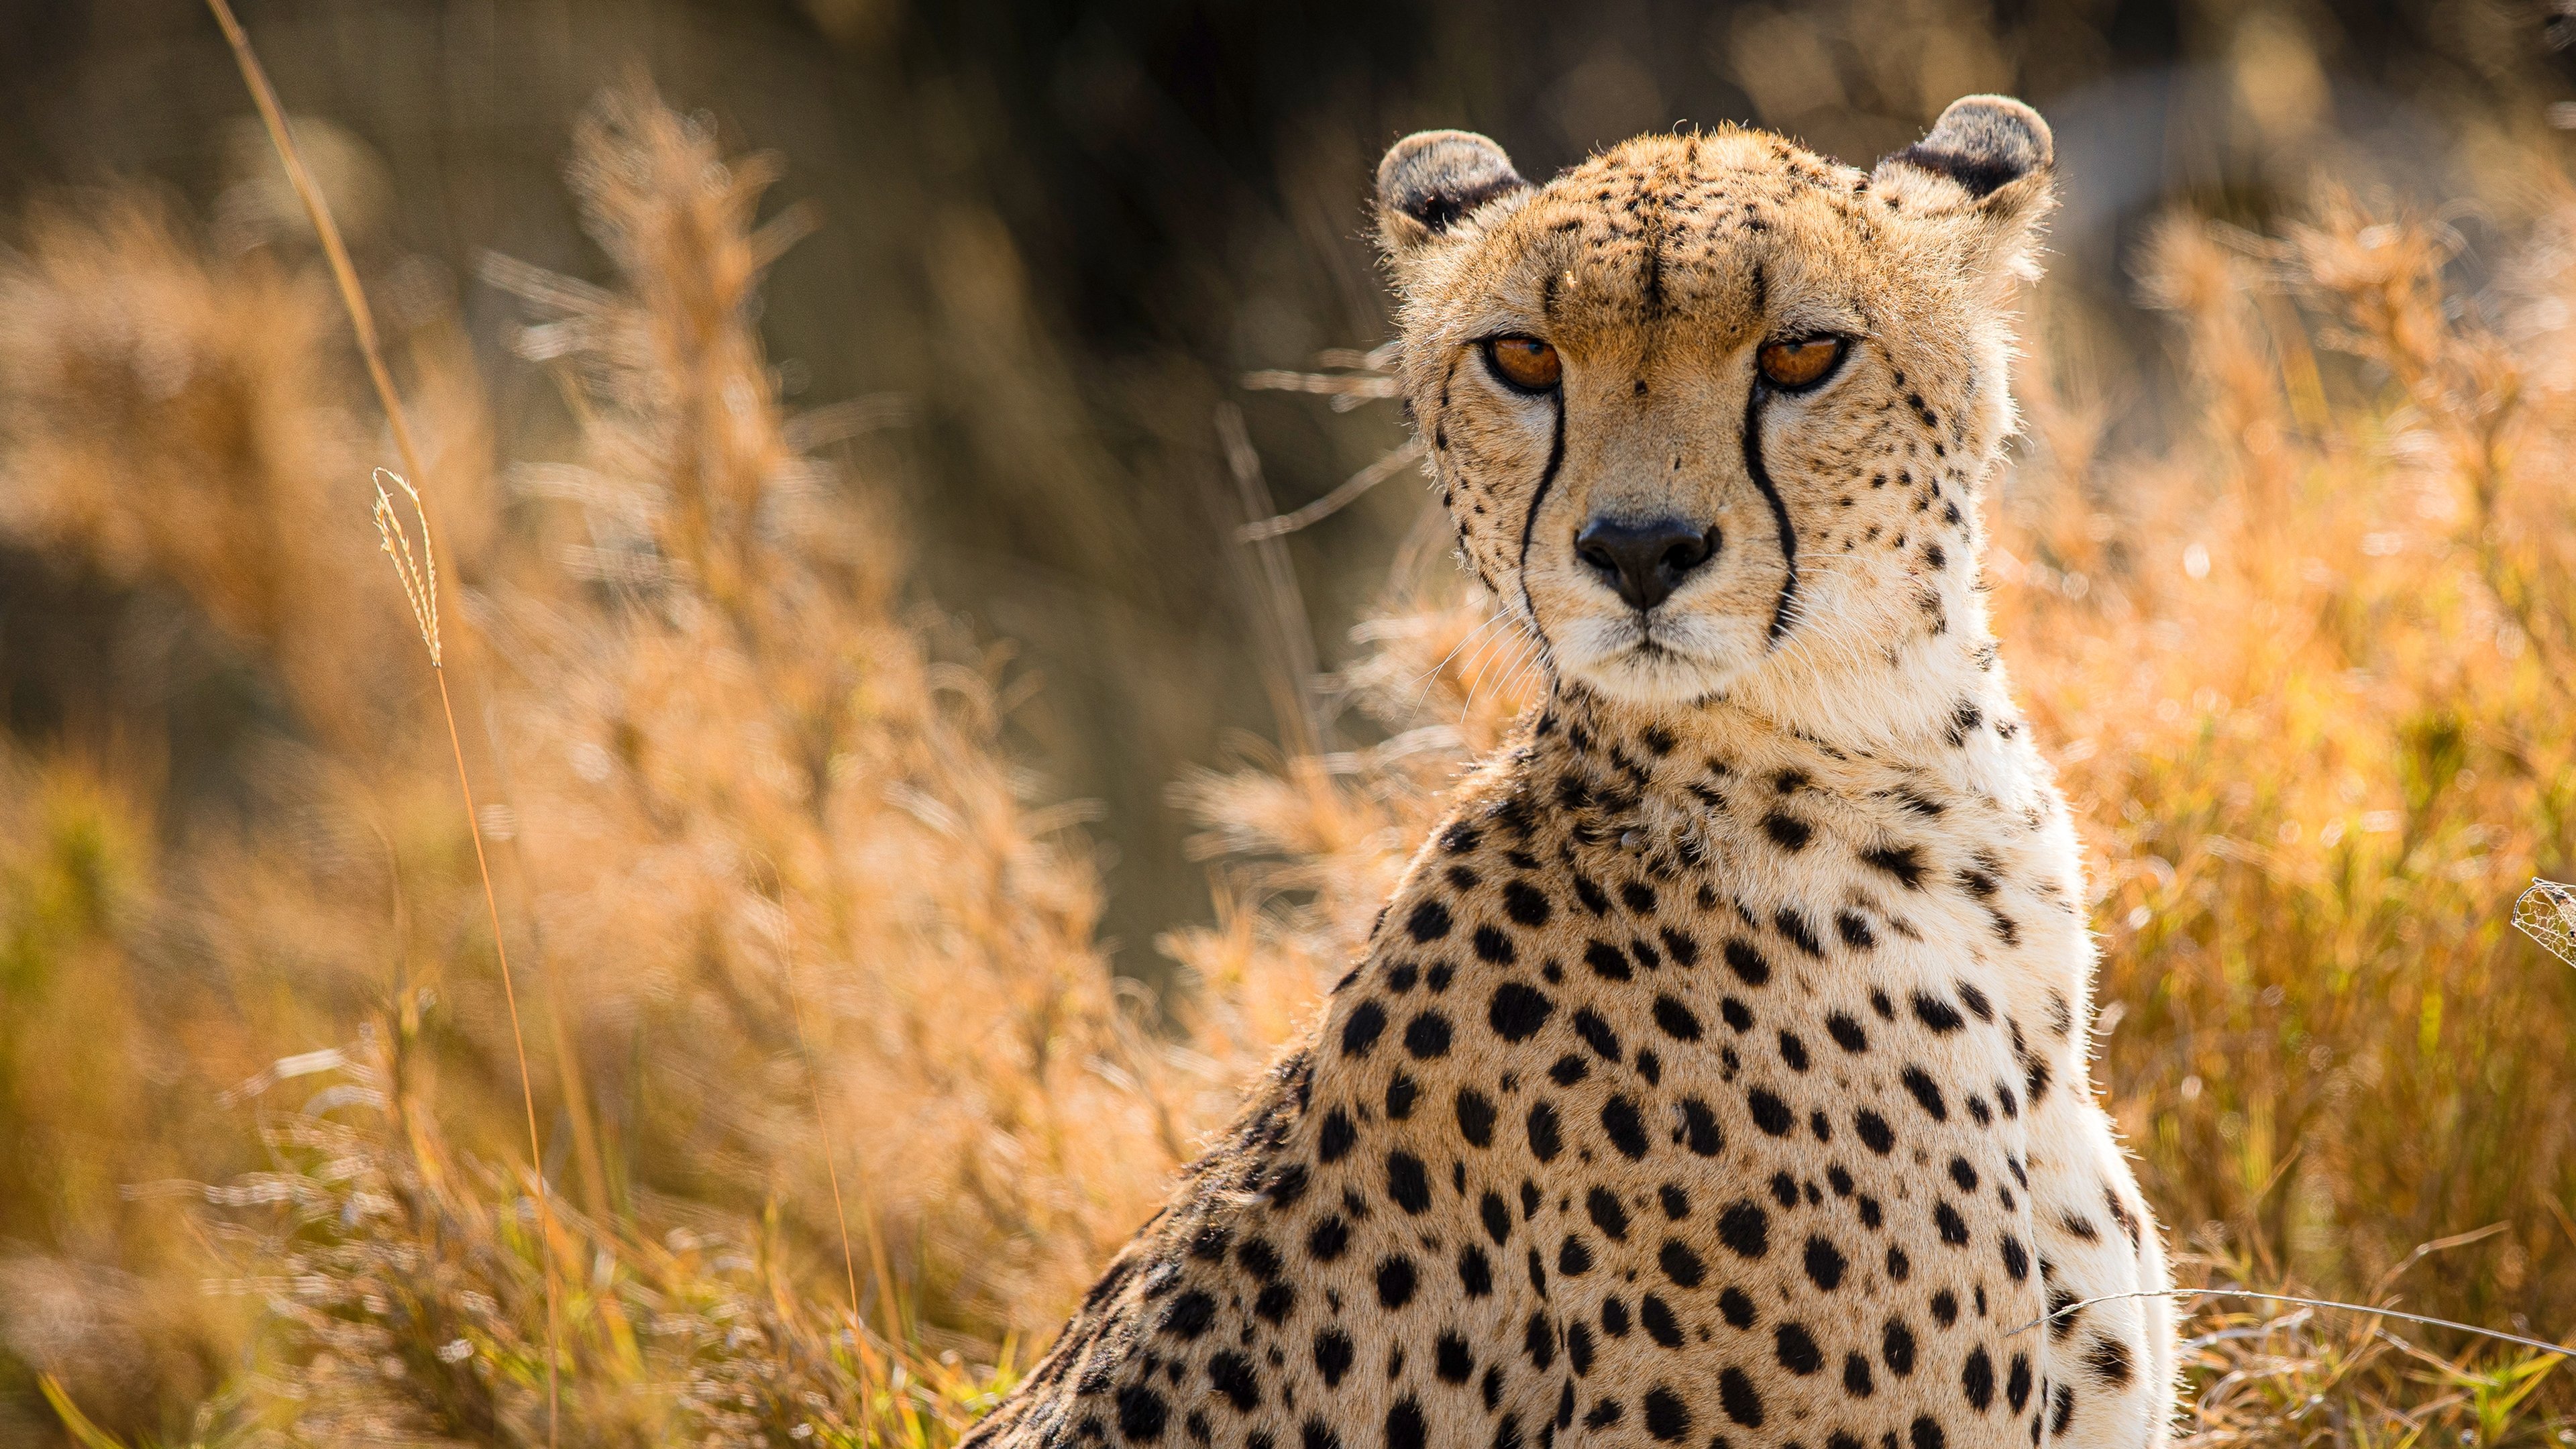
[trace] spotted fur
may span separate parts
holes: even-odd
[[[2070,818],[2012,703],[1976,587],[1980,500],[2009,429],[2010,290],[2050,196],[2048,129],[2018,102],[1973,97],[1868,175],[1755,131],[1640,138],[1533,187],[1483,139],[1444,132],[1400,142],[1380,173],[1382,234],[1403,300],[1403,387],[1470,566],[1538,644],[1550,689],[1424,847],[1324,1018],[1106,1272],[1033,1376],[968,1441],[976,1445],[1217,1445],[1237,1449],[1548,1449],[1561,1442],[1878,1449],[2161,1444],[2172,1405],[2173,1325],[2161,1298],[2099,1303],[2018,1333],[2053,1308],[2168,1283],[2158,1235],[2087,1076],[2091,948]],[[1716,529],[1715,553],[1651,608],[1632,607],[1576,551],[1588,522],[1669,516]],[[1848,340],[1836,372],[1802,392],[1761,383],[1754,358],[1765,340],[1827,334]],[[1564,379],[1547,395],[1509,387],[1487,367],[1483,341],[1535,336],[1558,350]]]

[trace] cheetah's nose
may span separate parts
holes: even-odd
[[[1679,519],[1667,518],[1634,523],[1596,517],[1583,528],[1576,539],[1576,556],[1636,610],[1651,610],[1670,596],[1686,576],[1715,556],[1721,541],[1716,526],[1702,528]]]

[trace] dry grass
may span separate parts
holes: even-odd
[[[167,741],[103,687],[86,749],[13,747],[0,766],[0,1439],[62,1436],[68,1405],[105,1441],[531,1443],[546,1435],[546,1273],[560,1276],[563,1437],[571,1442],[942,1444],[1010,1377],[1349,958],[1448,784],[1529,697],[1525,654],[1456,583],[1425,526],[1331,688],[1346,753],[1250,760],[1179,784],[1220,884],[1217,923],[1167,935],[1191,989],[1163,1003],[1112,977],[1096,936],[1102,888],[1079,822],[1001,743],[1022,682],[1004,652],[918,601],[884,489],[830,447],[884,404],[789,412],[754,324],[762,276],[805,220],[759,210],[775,174],[636,87],[606,97],[581,127],[571,182],[614,275],[589,283],[494,259],[486,273],[526,305],[517,350],[561,379],[572,425],[560,456],[492,470],[480,390],[443,315],[414,316],[388,339],[440,483],[442,540],[489,683],[464,711],[472,763],[508,800],[487,810],[511,951],[527,974],[552,1221],[535,1211],[493,941],[400,602],[367,535],[363,481],[383,451],[319,278],[264,252],[219,259],[168,208],[126,197],[40,216],[0,282],[0,530],[162,621],[163,654],[248,692],[219,809]],[[2026,456],[1991,508],[1996,614],[2030,711],[2086,820],[2104,949],[2102,1075],[2155,1200],[2205,1281],[2390,1304],[2551,1337],[2576,1326],[2576,978],[2506,928],[2529,875],[2565,874],[2575,793],[2576,210],[2551,206],[2474,294],[2442,225],[2331,199],[2269,239],[2176,221],[2146,263],[2194,389],[2161,456],[2104,456],[2081,323],[2040,294]],[[2192,1330],[2194,1444],[2576,1443],[2576,1393],[2550,1357],[2353,1315],[2206,1299]],[[1334,396],[1369,400],[1368,358],[1344,356]]]

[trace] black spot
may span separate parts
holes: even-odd
[[[2061,1436],[2066,1433],[2074,1414],[2075,1402],[2072,1385],[2059,1382],[2053,1387],[2050,1431],[2052,1436]]]
[[[1356,1125],[1344,1109],[1336,1107],[1327,1114],[1319,1130],[1317,1145],[1318,1160],[1324,1163],[1336,1162],[1350,1151],[1356,1141],[1357,1134]]]
[[[1795,1127],[1792,1111],[1781,1098],[1766,1089],[1756,1088],[1748,1092],[1747,1099],[1749,1108],[1756,1125],[1767,1134],[1776,1137],[1787,1135]]]
[[[1571,1021],[1579,1037],[1600,1056],[1614,1064],[1622,1059],[1622,1049],[1617,1035],[1603,1019],[1589,1009],[1579,1009]]]
[[[1820,1236],[1812,1236],[1807,1240],[1804,1250],[1804,1268],[1811,1282],[1821,1290],[1830,1291],[1838,1287],[1845,1273],[1846,1263],[1844,1256],[1832,1242]]]
[[[1599,977],[1614,981],[1625,981],[1631,979],[1633,972],[1627,957],[1616,947],[1594,939],[1587,944],[1584,955],[1587,964]]]
[[[1705,1271],[1704,1262],[1688,1245],[1677,1239],[1667,1239],[1659,1252],[1659,1265],[1667,1278],[1677,1286],[1684,1288],[1694,1288],[1702,1281]]]
[[[1779,1051],[1784,1063],[1799,1073],[1809,1071],[1810,1058],[1801,1038],[1784,1029],[1778,1036]]]
[[[1544,1312],[1533,1312],[1525,1324],[1524,1337],[1524,1350],[1537,1369],[1544,1371],[1552,1366],[1555,1352],[1555,1337],[1553,1328]]]
[[[1896,878],[1907,889],[1919,889],[1924,868],[1917,847],[1909,845],[1868,850],[1859,855],[1863,862]]]
[[[1645,1421],[1649,1434],[1657,1440],[1668,1443],[1679,1443],[1689,1435],[1692,1425],[1692,1417],[1685,1403],[1669,1389],[1660,1386],[1648,1391],[1643,1400]]]
[[[1775,1328],[1775,1351],[1778,1362],[1793,1373],[1803,1376],[1817,1373],[1822,1365],[1822,1355],[1810,1332],[1802,1324],[1784,1323]]]
[[[1569,1277],[1581,1276],[1593,1267],[1593,1258],[1588,1246],[1576,1235],[1568,1234],[1561,1241],[1558,1262],[1558,1271]]]
[[[1249,1411],[1259,1404],[1260,1394],[1255,1367],[1250,1358],[1235,1350],[1221,1350],[1210,1357],[1206,1370],[1211,1387],[1226,1397],[1237,1411]]]
[[[1532,1153],[1542,1163],[1552,1161],[1562,1149],[1561,1125],[1559,1117],[1553,1106],[1544,1099],[1533,1104],[1526,1117],[1527,1136]]]
[[[1452,1384],[1463,1384],[1472,1376],[1474,1369],[1474,1358],[1465,1339],[1452,1331],[1441,1333],[1435,1343],[1434,1355],[1435,1371],[1439,1379]]]
[[[1915,992],[1912,997],[1912,1008],[1917,1018],[1932,1031],[1944,1034],[1962,1029],[1964,1020],[1958,1011],[1946,1001],[1922,992]]]
[[[1452,1026],[1445,1016],[1437,1012],[1426,1011],[1416,1015],[1407,1026],[1404,1041],[1408,1052],[1417,1059],[1426,1060],[1444,1056],[1451,1047]]]
[[[1376,1001],[1366,1001],[1356,1007],[1346,1021],[1342,1036],[1342,1049],[1345,1055],[1356,1058],[1365,1057],[1381,1034],[1386,1024],[1386,1013]]]
[[[1856,913],[1846,911],[1837,913],[1835,923],[1838,934],[1846,945],[1855,949],[1868,949],[1875,946],[1875,935],[1867,921]]]
[[[1962,1390],[1972,1408],[1982,1412],[1988,1409],[1992,1401],[1996,1385],[1993,1365],[1985,1347],[1979,1346],[1972,1350],[1963,1364],[1961,1383]]]
[[[1604,1102],[1599,1113],[1599,1122],[1615,1148],[1631,1160],[1641,1159],[1647,1151],[1648,1142],[1635,1101],[1624,1095],[1614,1095]]]
[[[1621,886],[1621,898],[1630,911],[1637,914],[1651,915],[1657,908],[1657,898],[1652,889],[1641,882],[1631,881]]]
[[[1306,1241],[1307,1253],[1317,1261],[1327,1263],[1337,1260],[1347,1249],[1350,1237],[1349,1224],[1340,1215],[1328,1215],[1317,1223],[1310,1232]]]
[[[1679,1104],[1682,1119],[1681,1140],[1693,1154],[1704,1157],[1716,1156],[1723,1149],[1723,1138],[1715,1114],[1707,1103],[1695,1097],[1684,1097]]]
[[[2028,1355],[2016,1353],[2011,1360],[2005,1393],[2010,1412],[2016,1416],[2026,1407],[2033,1387],[2033,1373]]]
[[[1553,1004],[1546,996],[1533,988],[1517,982],[1506,982],[1495,990],[1489,1008],[1489,1025],[1496,1034],[1508,1042],[1522,1041],[1535,1034],[1546,1022],[1553,1010]],[[1344,1049],[1349,1050],[1347,1028]],[[1384,1018],[1381,1012],[1379,1023],[1382,1028]]]
[[[1880,1114],[1870,1109],[1862,1109],[1855,1113],[1854,1127],[1861,1140],[1877,1155],[1886,1156],[1891,1152],[1894,1144],[1894,1135],[1890,1126]]]
[[[1779,932],[1799,950],[1810,957],[1821,958],[1824,950],[1813,928],[1797,911],[1784,907],[1775,912],[1774,923]]]
[[[1590,1070],[1588,1062],[1578,1054],[1568,1052],[1549,1067],[1548,1075],[1559,1087],[1571,1087],[1588,1077]]]
[[[1767,813],[1762,822],[1763,829],[1774,843],[1791,852],[1802,850],[1812,838],[1812,827],[1804,822],[1780,812]]]
[[[1749,1329],[1756,1320],[1756,1308],[1751,1298],[1740,1289],[1730,1286],[1721,1292],[1719,1299],[1720,1312],[1729,1325],[1737,1329]]]
[[[1763,986],[1771,976],[1771,967],[1765,958],[1751,945],[1741,940],[1731,940],[1726,943],[1723,953],[1730,970],[1748,986]]]
[[[1417,904],[1408,917],[1406,929],[1415,941],[1425,943],[1436,941],[1448,935],[1452,927],[1451,917],[1446,905],[1435,899],[1426,899]]]
[[[1937,1204],[1934,1211],[1935,1224],[1942,1241],[1953,1246],[1963,1246],[1969,1242],[1969,1231],[1965,1222],[1954,1206],[1946,1201]]]
[[[1945,1435],[1939,1423],[1927,1415],[1918,1415],[1911,1423],[1909,1434],[1911,1449],[1945,1449]]]
[[[2125,1386],[2131,1379],[2133,1372],[2131,1351],[2123,1341],[2100,1336],[2094,1340],[2084,1357],[2084,1362],[2103,1383],[2116,1390]]]
[[[1405,1120],[1409,1117],[1419,1094],[1419,1084],[1407,1074],[1398,1071],[1390,1081],[1384,1099],[1386,1114],[1390,1120]]]
[[[1960,1156],[1954,1156],[1948,1166],[1949,1176],[1962,1192],[1971,1193],[1975,1191],[1980,1180],[1973,1166]]]
[[[1892,1282],[1902,1283],[1910,1279],[1911,1267],[1910,1259],[1900,1247],[1891,1244],[1887,1250],[1885,1266],[1888,1276]]]
[[[1700,946],[1696,940],[1669,927],[1659,930],[1658,934],[1668,952],[1677,964],[1685,968],[1695,967],[1699,962]]]
[[[1744,1198],[1729,1206],[1719,1217],[1718,1232],[1721,1243],[1731,1251],[1745,1258],[1761,1258],[1767,1251],[1768,1214],[1759,1204]]]
[[[1300,1425],[1300,1449],[1341,1449],[1341,1443],[1337,1433],[1320,1418],[1310,1416]]]
[[[1421,1406],[1415,1398],[1407,1397],[1395,1403],[1388,1411],[1385,1423],[1385,1441],[1388,1449],[1423,1449],[1427,1439],[1427,1426]]]
[[[1937,1122],[1946,1121],[1948,1113],[1945,1101],[1939,1087],[1921,1067],[1910,1065],[1900,1073],[1900,1081],[1913,1096],[1924,1112]]]
[[[1606,914],[1610,904],[1607,896],[1595,882],[1578,874],[1572,879],[1579,899],[1589,912],[1597,917]]]
[[[1456,1118],[1462,1137],[1471,1147],[1484,1148],[1490,1145],[1498,1113],[1495,1103],[1473,1088],[1461,1088],[1454,1100]]]
[[[1207,1331],[1216,1310],[1216,1300],[1209,1294],[1200,1290],[1191,1290],[1174,1299],[1166,1308],[1157,1326],[1159,1331],[1191,1342]]]
[[[1158,1439],[1166,1427],[1169,1406],[1158,1393],[1144,1383],[1134,1383],[1119,1389],[1115,1399],[1120,1433],[1129,1440],[1149,1443]]]
[[[1312,1350],[1313,1360],[1327,1387],[1336,1387],[1355,1360],[1355,1343],[1342,1329],[1329,1327],[1318,1332],[1313,1341]]]
[[[1587,1216],[1611,1241],[1624,1241],[1629,1227],[1629,1215],[1615,1194],[1603,1187],[1596,1186],[1589,1191],[1586,1201]]]
[[[1700,1020],[1682,1002],[1668,995],[1658,995],[1651,1010],[1658,1027],[1667,1035],[1681,1042],[1695,1042],[1701,1039],[1703,1030]]]
[[[1730,995],[1723,999],[1721,1005],[1721,1016],[1731,1029],[1739,1033],[1749,1030],[1755,1021],[1749,1008],[1739,999]]]
[[[1874,1376],[1867,1358],[1860,1353],[1848,1353],[1843,1366],[1843,1383],[1847,1395],[1857,1398],[1868,1398],[1874,1393]]]
[[[1744,1428],[1759,1429],[1766,1419],[1762,1401],[1751,1380],[1740,1368],[1730,1366],[1722,1371],[1719,1382],[1720,1406],[1731,1421]]]
[[[1578,1321],[1567,1325],[1564,1337],[1569,1363],[1577,1376],[1587,1374],[1592,1362],[1594,1345],[1588,1324]]]
[[[1462,1248],[1459,1255],[1458,1268],[1462,1290],[1468,1298],[1482,1298],[1493,1293],[1492,1265],[1483,1250],[1471,1244]]]
[[[1381,1306],[1389,1310],[1401,1309],[1413,1297],[1417,1281],[1415,1267],[1409,1258],[1400,1255],[1384,1259],[1376,1273],[1376,1288]]]
[[[1912,1329],[1901,1319],[1891,1318],[1884,1328],[1882,1338],[1882,1359],[1890,1372],[1901,1377],[1910,1375],[1915,1365],[1916,1342]]]
[[[1935,1292],[1930,1301],[1930,1308],[1937,1323],[1944,1328],[1950,1327],[1958,1319],[1959,1307],[1955,1295],[1946,1289]]]
[[[1309,1171],[1305,1164],[1296,1161],[1281,1165],[1273,1172],[1263,1190],[1272,1207],[1282,1209],[1292,1206],[1301,1199],[1309,1184]]]
[[[1598,1430],[1614,1426],[1620,1421],[1624,1412],[1622,1404],[1616,1398],[1605,1398],[1596,1402],[1593,1408],[1584,1415],[1584,1423],[1587,1429]]]
[[[1409,1215],[1419,1215],[1431,1206],[1431,1191],[1424,1162],[1410,1153],[1399,1150],[1388,1153],[1386,1164],[1389,1194]]]
[[[1502,902],[1506,913],[1515,923],[1528,927],[1544,926],[1552,915],[1552,906],[1544,893],[1525,882],[1515,880],[1506,884],[1502,892]]]
[[[1649,1337],[1661,1346],[1670,1349],[1680,1348],[1684,1341],[1681,1329],[1669,1306],[1658,1296],[1649,1293],[1642,1299],[1639,1309],[1639,1318]]]
[[[1284,1265],[1278,1250],[1264,1238],[1247,1238],[1236,1251],[1237,1263],[1261,1282],[1269,1282],[1278,1277]]]
[[[1472,948],[1478,959],[1493,965],[1509,965],[1516,960],[1516,949],[1508,936],[1498,928],[1488,925],[1477,927],[1471,938]]]
[[[1965,981],[1956,983],[1962,1000],[1970,1012],[1981,1021],[1991,1022],[1994,1018],[1991,1002],[1979,988]]]
[[[2016,1282],[2025,1281],[2029,1273],[2029,1262],[2027,1250],[2017,1237],[2006,1235],[2000,1241],[2000,1255],[2007,1274]]]

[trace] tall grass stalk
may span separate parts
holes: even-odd
[[[222,29],[290,181],[317,234],[407,474],[399,480],[415,510],[420,527],[423,577],[414,576],[406,551],[396,554],[399,523],[380,484],[376,517],[410,598],[435,678],[484,899],[510,1023],[530,1149],[530,1171],[538,1207],[547,1303],[548,1442],[551,1447],[559,1438],[559,1303],[551,1204],[520,1015],[479,816],[457,726],[439,639],[434,530],[418,484],[428,479],[381,349],[373,314],[327,202],[305,166],[275,92],[245,32],[225,0],[207,0],[210,9]]]

